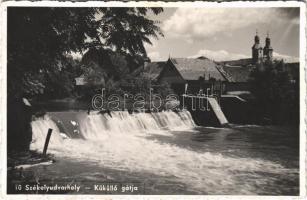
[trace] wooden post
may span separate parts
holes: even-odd
[[[46,156],[46,154],[48,146],[50,140],[51,134],[53,130],[49,128],[48,131],[44,146],[43,152],[43,156]]]

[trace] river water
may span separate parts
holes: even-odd
[[[82,186],[78,193],[85,194],[101,194],[105,192],[93,190],[94,184],[103,183],[126,183],[138,185],[140,194],[175,194],[258,195],[299,195],[299,137],[298,130],[269,126],[243,125],[233,125],[229,128],[199,127],[195,125],[189,112],[185,111],[177,113],[169,111],[155,113],[143,113],[113,112],[109,114],[92,113],[88,116],[86,112],[53,112],[44,117],[32,122],[33,138],[31,149],[41,151],[43,147],[48,128],[54,129],[47,152],[55,155],[56,162],[48,166],[33,168],[40,182],[49,184],[58,182],[78,184]]]

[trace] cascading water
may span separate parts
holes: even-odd
[[[60,132],[57,126],[52,119],[51,120],[49,116],[44,116],[44,117],[34,121],[32,121],[32,131],[33,133],[31,147],[33,149],[41,150],[42,146],[44,144],[48,129],[51,128],[53,131],[53,133],[52,140],[49,142],[53,145],[49,145],[52,147],[55,145],[59,145],[63,143],[63,139],[60,134]]]
[[[286,168],[278,163],[262,159],[231,156],[227,156],[218,152],[209,152],[199,142],[195,142],[201,149],[196,150],[183,143],[181,138],[191,137],[191,132],[196,135],[195,125],[189,112],[185,111],[176,113],[171,111],[152,113],[130,113],[118,111],[107,114],[92,113],[88,115],[84,112],[73,112],[69,114],[57,113],[51,113],[44,118],[38,119],[32,122],[33,138],[32,149],[42,150],[48,128],[53,128],[53,133],[50,142],[48,152],[54,153],[56,158],[70,159],[82,162],[96,162],[101,167],[135,174],[139,174],[139,181],[151,180],[157,184],[179,184],[191,193],[206,194],[254,194],[259,193],[263,194],[270,185],[277,181],[280,174],[288,174],[291,179],[295,179],[297,171]],[[70,123],[73,128],[66,127],[66,130],[72,130],[69,135],[82,134],[82,137],[71,137],[67,139],[57,126],[59,122],[65,125]],[[116,181],[121,177],[112,177]],[[273,174],[269,176],[262,173],[263,171],[267,174]],[[151,174],[149,178],[147,174]]]
[[[135,134],[147,132],[153,132],[165,130],[170,130],[181,129],[186,130],[194,127],[195,125],[189,112],[182,112],[176,113],[168,111],[156,113],[138,113],[130,114],[127,112],[111,112],[111,115],[106,114],[102,115],[100,114],[96,114],[90,115],[86,117],[80,122],[80,126],[81,132],[85,138],[90,139],[104,139],[120,134]]]

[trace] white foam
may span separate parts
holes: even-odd
[[[174,136],[172,131],[181,127],[181,129],[191,130],[195,126],[190,114],[188,111],[177,113],[167,111],[159,113],[142,113],[130,114],[126,112],[115,112],[111,113],[112,117],[107,114],[103,115],[98,114],[94,115],[89,115],[79,121],[81,132],[86,140],[79,139],[65,140],[55,134],[52,135],[51,142],[49,146],[52,153],[56,154],[56,157],[68,157],[75,160],[86,161],[90,160],[98,162],[103,167],[139,173],[150,173],[166,179],[170,179],[186,184],[192,189],[201,193],[204,192],[212,194],[233,194],[237,192],[241,194],[255,194],[255,191],[261,192],[261,188],[277,180],[278,176],[267,176],[258,172],[272,173],[277,175],[286,174],[294,177],[298,174],[291,169],[286,169],[282,165],[272,162],[259,159],[229,157],[221,154],[205,152],[201,153],[169,143],[148,137],[156,134],[170,137]],[[33,147],[42,147],[45,136],[49,127],[54,128],[55,133],[59,132],[54,123],[49,117],[44,119],[40,119],[32,123],[33,130],[36,141],[33,143]]]

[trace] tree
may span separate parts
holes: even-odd
[[[262,65],[264,66],[258,66],[252,71],[250,83],[251,83],[251,91],[255,98],[255,111],[258,112],[258,115],[271,120],[273,123],[282,124],[289,124],[298,123],[299,115],[299,97],[298,93],[299,91],[295,84],[291,83],[291,76],[290,72],[286,67],[284,61],[276,61],[272,62],[267,62]]]
[[[67,57],[71,52],[84,52],[90,48],[110,49],[115,52],[124,52],[133,57],[137,55],[147,57],[146,51],[144,47],[144,43],[152,44],[149,38],[154,37],[163,36],[161,31],[156,22],[147,18],[148,11],[152,11],[155,15],[160,13],[164,10],[161,8],[63,8],[43,7],[39,8],[31,7],[10,7],[8,10],[7,48],[8,88],[8,101],[10,104],[8,107],[8,113],[13,109],[15,103],[20,102],[20,97],[36,97],[48,90],[56,90],[57,85],[47,84],[49,78],[54,77],[61,73],[61,68],[58,63],[66,63]],[[20,137],[24,129],[13,130],[12,127],[16,126],[16,122],[8,120],[8,133],[11,137],[9,138]],[[8,140],[9,146],[14,147],[14,140]],[[22,120],[17,123],[29,123]]]
[[[85,35],[94,30],[92,19],[87,16],[94,16],[94,11],[90,9],[49,8],[8,8],[8,96],[19,97],[23,95],[34,95],[41,92],[41,89],[44,89],[45,75],[51,72],[60,71],[58,64],[61,60],[63,63],[69,51],[80,51],[84,50],[84,43]]]
[[[151,20],[146,17],[149,11],[158,14],[162,12],[163,8],[34,8],[29,7],[27,8],[17,7],[8,9],[8,89],[9,95],[19,96],[26,94],[35,94],[40,93],[45,81],[42,75],[54,71],[59,71],[58,64],[59,61],[63,62],[66,58],[69,52],[83,52],[92,47],[107,49],[111,49],[116,52],[123,53],[127,53],[133,57],[140,55],[147,58],[146,51],[144,47],[144,43],[151,44],[150,37],[156,38],[163,35],[156,21]]]
[[[44,100],[57,99],[69,97],[76,97],[75,78],[81,75],[82,73],[82,66],[79,60],[77,60],[69,56],[63,61],[59,61],[57,65],[59,70],[49,71],[49,73],[45,73],[43,78],[44,82],[44,87],[43,94],[41,95],[37,95],[36,98],[37,101]]]

